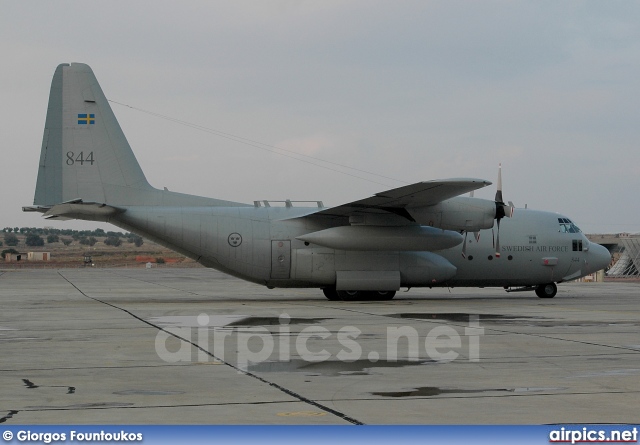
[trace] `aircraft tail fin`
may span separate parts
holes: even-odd
[[[34,203],[38,206],[50,206],[74,200],[121,205],[143,204],[146,196],[157,191],[149,185],[95,76],[88,65],[77,63],[58,65],[53,77],[43,138]]]

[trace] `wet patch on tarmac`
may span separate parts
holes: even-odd
[[[19,411],[15,410],[11,410],[5,415],[6,416],[0,417],[0,423],[3,423],[10,419],[15,415],[19,413]]]
[[[206,327],[223,327],[227,328],[232,327],[247,327],[262,326],[293,325],[316,324],[332,318],[294,318],[280,316],[276,317],[253,317],[245,315],[209,315],[204,313],[197,316],[168,316],[152,317],[146,320],[150,323],[166,327],[187,327],[191,328]]]
[[[151,390],[138,390],[134,389],[132,390],[126,390],[113,392],[113,394],[118,395],[173,395],[184,394],[184,391],[173,391]]]
[[[247,318],[247,315],[217,315],[199,314],[201,315],[179,316],[164,316],[147,318],[147,321],[155,325],[166,327],[186,327],[190,328],[207,327],[223,327],[228,325],[231,323]]]
[[[67,394],[74,394],[76,389],[76,388],[72,386],[56,385],[37,385],[28,379],[23,378],[22,381],[28,390],[29,389],[34,389],[42,387],[45,388],[66,388],[67,390]]]
[[[407,391],[385,392],[373,392],[369,394],[384,397],[402,398],[405,397],[433,397],[441,395],[458,394],[471,394],[496,393],[520,393],[557,391],[567,389],[565,388],[552,388],[534,387],[512,388],[480,389],[461,389],[449,388],[427,387],[418,387]]]
[[[269,317],[249,317],[244,319],[232,322],[226,325],[227,327],[238,326],[261,326],[284,325],[316,324],[327,320],[331,320],[331,318],[299,318]]]
[[[72,405],[54,406],[27,406],[26,409],[37,410],[62,409],[81,409],[104,408],[116,408],[132,406],[135,404],[131,403],[104,402],[96,402],[98,403],[76,404]]]
[[[377,368],[397,368],[409,366],[420,366],[436,363],[435,361],[427,360],[414,361],[410,360],[386,361],[381,360],[376,362],[368,360],[358,360],[351,362],[334,361],[312,362],[298,359],[285,362],[264,362],[249,365],[248,370],[252,372],[302,372],[310,375],[334,377],[334,376],[357,375],[369,375],[374,374],[373,370]]]
[[[36,385],[28,379],[22,379],[23,382],[28,389],[32,389],[37,388],[40,386]]]

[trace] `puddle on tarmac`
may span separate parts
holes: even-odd
[[[120,395],[173,395],[184,394],[184,391],[173,391],[151,390],[138,390],[134,389],[132,390],[126,390],[113,392],[113,394]]]
[[[252,372],[302,372],[310,375],[329,376],[360,375],[370,375],[375,368],[396,368],[410,366],[418,366],[437,363],[427,359],[418,361],[406,360],[390,361],[382,360],[375,362],[364,359],[351,362],[334,361],[312,362],[298,359],[285,362],[264,362],[249,365],[248,370]]]
[[[288,323],[283,323],[279,317],[247,317],[230,323],[226,326],[257,326],[280,325],[314,324],[322,322],[326,320],[330,320],[332,318],[299,318],[293,317],[288,319]]]
[[[26,409],[38,410],[59,409],[80,409],[103,408],[114,408],[134,406],[133,403],[102,402],[95,402],[97,403],[75,404],[71,405],[53,406],[25,406]]]
[[[369,394],[385,397],[401,398],[404,397],[433,397],[441,395],[456,394],[471,394],[494,393],[519,393],[540,392],[559,391],[567,388],[554,388],[534,387],[512,388],[482,389],[462,389],[450,388],[428,387],[418,387],[407,391],[387,392],[373,392]]]
[[[0,423],[4,423],[5,422],[9,419],[14,418],[12,417],[20,412],[17,410],[11,410],[7,413],[8,414],[0,418]]]
[[[168,316],[152,317],[147,319],[150,323],[157,324],[164,327],[185,327],[189,328],[208,327],[223,327],[239,320],[249,317],[245,315],[210,315],[204,314],[204,316],[200,315],[184,316]]]
[[[281,325],[314,324],[331,319],[329,318],[283,318],[281,322],[281,317],[253,317],[245,315],[215,315],[202,314],[195,316],[170,316],[152,317],[146,320],[151,323],[166,327],[185,327],[189,328],[208,327],[245,327],[258,326]]]

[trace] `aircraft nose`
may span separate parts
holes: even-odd
[[[610,265],[611,259],[611,255],[609,251],[603,246],[595,243],[590,243],[589,252],[590,255],[589,264],[591,271],[594,272],[601,270],[605,268]]]

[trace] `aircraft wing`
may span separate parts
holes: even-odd
[[[491,181],[471,178],[454,178],[449,179],[420,182],[378,193],[371,197],[348,203],[339,206],[321,210],[308,216],[345,217],[366,213],[379,213],[390,212],[404,217],[413,220],[407,211],[407,208],[433,205],[456,196],[490,185]]]

